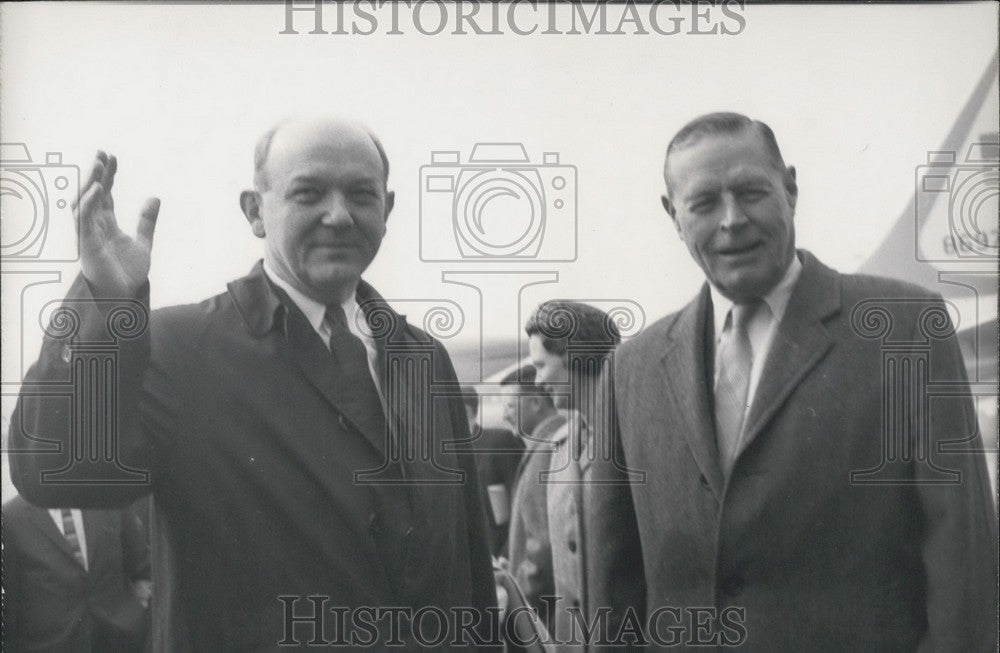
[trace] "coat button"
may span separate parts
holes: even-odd
[[[350,430],[349,424],[343,415],[344,414],[337,414],[337,421],[340,427],[345,430]]]
[[[703,473],[700,477],[700,482],[702,486],[706,489],[710,489],[710,485],[708,479]]]
[[[576,540],[570,539],[568,542],[568,548],[571,553],[576,553],[577,549],[577,544]]]
[[[744,587],[744,581],[742,577],[737,574],[733,574],[724,579],[721,589],[725,595],[733,597],[738,596],[742,591]]]

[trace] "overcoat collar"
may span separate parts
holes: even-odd
[[[249,333],[257,338],[263,338],[277,329],[281,330],[282,341],[278,348],[297,364],[306,377],[320,392],[380,453],[385,454],[389,438],[399,436],[386,428],[387,419],[361,413],[337,392],[338,380],[334,366],[327,364],[328,354],[318,335],[310,328],[297,335],[303,340],[290,347],[288,342],[289,330],[294,328],[292,321],[297,317],[304,321],[304,315],[291,316],[289,312],[298,308],[286,307],[277,289],[267,278],[260,260],[247,276],[227,284],[229,293]],[[396,313],[380,295],[367,282],[359,281],[356,296],[360,308],[365,312],[379,355],[380,380],[384,397],[386,391],[385,356],[386,344],[423,343],[409,327],[403,315]],[[395,430],[399,418],[388,408],[388,423]]]
[[[841,309],[840,276],[805,250],[798,250],[803,268],[771,347],[750,412],[747,416],[741,451],[745,451],[779,410],[798,384],[813,368],[833,344],[823,322]],[[711,405],[711,381],[706,369],[707,321],[712,309],[709,288],[706,282],[697,298],[686,306],[668,327],[657,387],[666,387],[669,400],[675,404],[672,414],[680,418],[679,428],[683,433],[702,474],[718,499],[722,499],[725,481],[720,468]]]
[[[560,411],[556,411],[536,426],[531,438],[526,439],[526,448],[519,461],[514,477],[515,481],[520,478],[529,460],[537,453],[551,453],[554,449],[554,443],[553,439],[560,431],[566,423],[566,418]]]
[[[271,331],[279,321],[284,319],[285,308],[273,285],[269,282],[263,268],[263,261],[258,261],[247,276],[229,283],[227,288],[249,332],[256,337],[261,337]],[[398,338],[412,335],[406,326],[405,315],[396,313],[374,288],[365,281],[359,280],[355,299],[368,316],[379,315],[378,320],[385,319],[390,329],[375,329],[376,340],[391,337]]]
[[[656,376],[652,381],[653,387],[666,388],[670,412],[679,422],[674,426],[682,432],[703,477],[717,498],[722,500],[723,480],[718,460],[718,453],[710,404],[711,391],[706,368],[706,330],[710,326],[707,322],[711,313],[710,288],[705,283],[696,299],[687,305],[667,328],[665,346],[659,364],[655,369]]]
[[[36,527],[48,537],[56,547],[66,555],[80,570],[85,571],[82,563],[77,559],[64,535],[60,532],[47,509],[33,507],[28,512],[29,517]],[[95,527],[87,518],[86,511],[84,511],[84,535],[87,539],[88,553],[94,550],[93,545],[94,533],[90,533]]]
[[[833,345],[833,341],[823,322],[841,310],[841,279],[838,273],[824,265],[808,252],[800,249],[803,264],[802,274],[792,293],[787,310],[779,325],[761,373],[761,379],[746,421],[741,447],[744,452],[779,410],[800,382],[816,365]]]
[[[261,337],[270,332],[279,316],[284,314],[284,309],[281,300],[267,279],[263,267],[263,261],[258,261],[247,276],[229,283],[227,289],[249,332],[256,337]]]

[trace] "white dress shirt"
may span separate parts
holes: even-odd
[[[289,284],[273,271],[265,260],[263,268],[269,279],[287,293],[289,297],[303,313],[328,350],[332,330],[326,319],[326,306],[301,292]],[[378,373],[378,351],[355,297],[355,293],[351,292],[341,304],[346,317],[347,326],[351,333],[360,339],[366,349],[369,371],[384,407],[385,403]]]
[[[747,325],[747,330],[753,354],[750,378],[746,402],[748,412],[753,402],[763,368],[781,321],[786,311],[791,294],[802,270],[801,263],[796,255],[792,259],[784,275],[777,285],[762,298],[763,304],[754,314]],[[716,356],[715,361],[714,380],[719,379],[719,344],[734,302],[723,295],[715,286],[710,284],[710,289],[714,315],[715,347]]]
[[[81,509],[71,509],[72,518],[77,538],[84,562],[84,569],[88,567],[89,561],[85,533]],[[57,508],[49,509],[49,513],[60,533],[65,537],[65,532],[62,514],[63,509]]]

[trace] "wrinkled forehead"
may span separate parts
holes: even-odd
[[[689,145],[671,152],[665,163],[664,174],[667,185],[672,194],[696,192],[703,187],[760,182],[771,180],[776,173],[782,174],[762,137],[751,129],[738,134],[707,135]]]
[[[381,158],[373,140],[367,132],[358,127],[337,124],[321,125],[305,123],[283,126],[275,134],[266,164],[268,170],[273,179],[278,179],[303,174],[323,175],[335,172],[353,177],[381,181],[384,174]]]

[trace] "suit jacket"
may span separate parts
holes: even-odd
[[[477,472],[487,505],[487,512],[489,517],[491,553],[496,556],[506,555],[506,547],[511,518],[511,503],[516,472],[525,450],[524,442],[507,428],[486,428],[471,442],[476,451],[476,462]],[[488,489],[491,486],[502,486],[506,495],[506,515],[496,513],[490,500]]]
[[[445,443],[470,438],[462,403],[430,397],[431,383],[452,392],[458,388],[451,361],[440,343],[404,321],[365,283],[357,292],[375,335],[388,414],[363,411],[351,402],[325,346],[300,311],[268,281],[259,262],[248,276],[229,284],[227,292],[195,305],[163,308],[147,317],[148,287],[139,299],[96,303],[81,276],[64,303],[75,328],[60,330],[55,318],[38,363],[28,372],[25,389],[62,382],[61,392],[92,398],[104,389],[88,375],[73,376],[113,346],[119,381],[104,404],[118,408],[114,421],[101,413],[81,421],[117,436],[117,458],[109,462],[68,464],[76,443],[73,416],[63,398],[23,392],[11,428],[11,447],[28,452],[11,455],[12,480],[25,496],[42,505],[74,504],[82,507],[120,505],[152,490],[157,593],[154,618],[155,648],[167,651],[272,651],[313,642],[341,641],[332,610],[390,606],[485,610],[496,598],[473,456],[451,453]],[[354,627],[361,643],[392,638],[385,619],[374,636]],[[69,474],[95,477],[89,484],[66,486],[50,482]],[[36,436],[64,444],[56,454]],[[135,471],[149,471],[148,484],[136,484]],[[376,619],[351,612],[347,624]],[[315,612],[322,622],[294,621]]]
[[[546,479],[541,476],[549,470],[552,456],[552,439],[566,424],[565,416],[554,413],[536,427],[529,440],[522,460],[516,471],[516,478],[511,511],[511,523],[508,544],[511,573],[523,592],[528,604],[536,610],[548,630],[552,631],[552,624],[549,620],[548,605],[541,596],[554,596],[554,588],[547,501]]]
[[[150,577],[149,549],[140,522],[128,511],[86,510],[82,512],[87,553],[87,569],[75,558],[67,540],[59,530],[46,509],[36,507],[17,495],[3,506],[4,566],[4,650],[13,653],[79,653],[87,651],[119,653],[138,653],[149,631],[149,614],[132,592],[131,582]]]
[[[661,320],[620,348],[614,376],[614,394],[625,463],[645,472],[645,482],[630,486],[647,584],[647,622],[659,609],[661,639],[668,640],[668,628],[682,622],[686,630],[675,643],[741,643],[745,651],[992,651],[996,648],[997,526],[973,410],[962,359],[940,298],[914,285],[878,278],[836,273],[802,251],[803,270],[777,332],[747,418],[742,449],[727,480],[720,471],[712,416],[710,362],[711,305],[707,285],[689,306]],[[716,629],[695,633],[692,607],[717,610]],[[921,383],[928,381],[948,390],[928,402]]]

